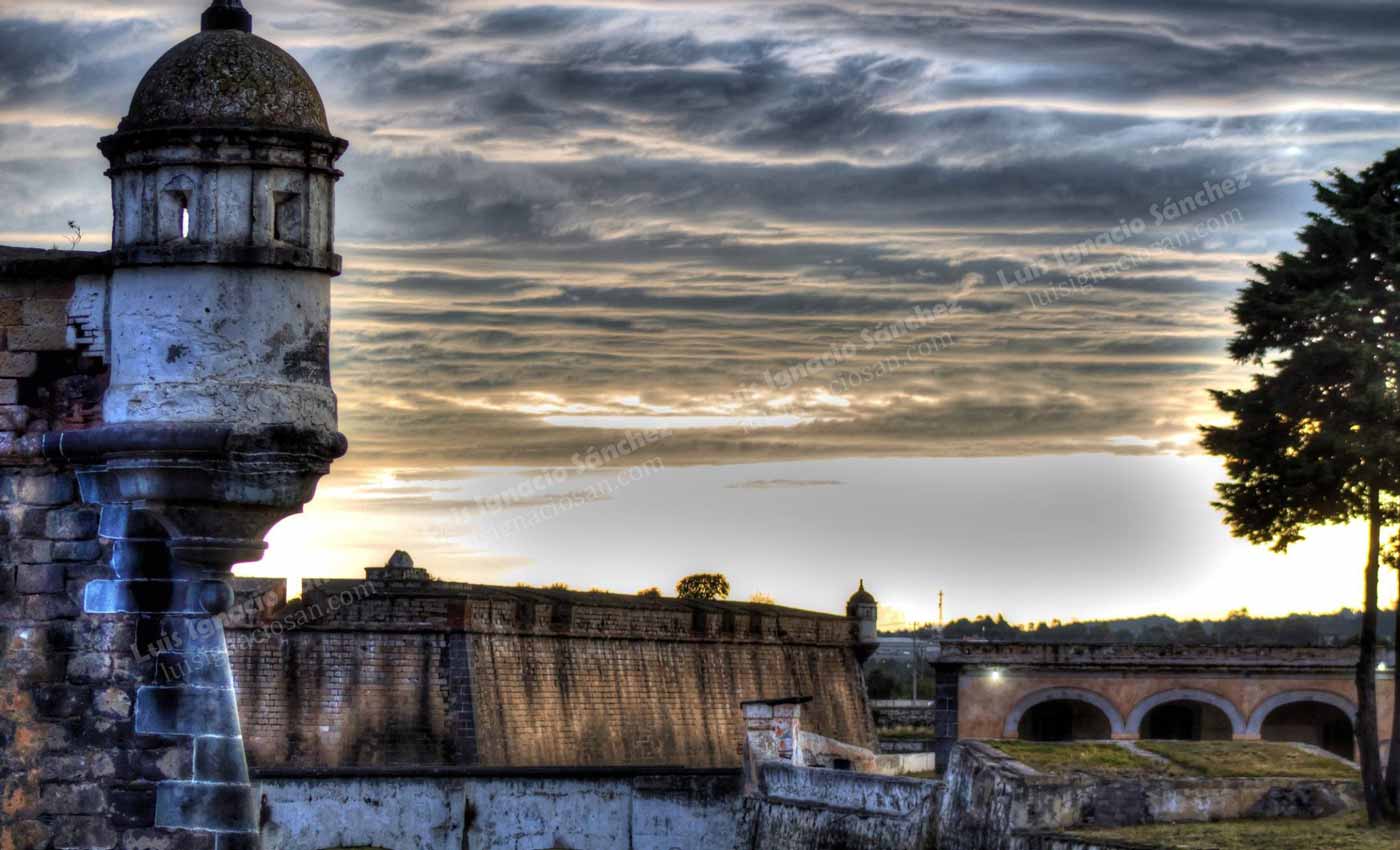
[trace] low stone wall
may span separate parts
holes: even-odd
[[[751,837],[744,847],[765,850],[933,850],[937,845],[937,816],[941,784],[933,781],[801,767],[773,760],[759,767],[760,787],[751,790],[745,806],[743,831]]]
[[[758,786],[745,796],[738,770],[628,769],[421,769],[371,771],[267,771],[261,777],[263,850],[325,850],[329,848],[374,847],[401,850],[538,850],[545,847],[583,850],[934,850],[940,783],[795,765],[773,760],[758,766]]]
[[[887,754],[920,753],[931,753],[935,752],[942,739],[928,737],[926,738],[880,738],[879,743],[879,752]]]
[[[1117,779],[1041,775],[985,744],[968,741],[955,747],[947,774],[940,813],[941,850],[1059,850],[1027,842],[1048,840],[1032,834],[1058,831],[1080,826],[1125,826],[1154,823],[1203,822],[1263,815],[1276,817],[1302,814],[1323,799],[1348,807],[1359,804],[1359,783],[1343,781],[1311,781],[1276,779],[1189,779],[1165,777]]]
[[[926,726],[931,728],[934,724],[936,703],[932,700],[872,700],[870,704],[872,713],[877,729],[902,726]]]
[[[715,771],[601,769],[595,770],[457,771],[456,775],[390,774],[351,776],[268,776],[261,779],[264,801],[263,850],[321,850],[344,847],[377,847],[395,850],[520,850],[524,848],[568,848],[575,850],[747,850],[739,843],[744,809],[739,770]]]

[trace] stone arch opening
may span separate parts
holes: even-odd
[[[1231,701],[1217,694],[1193,689],[1172,689],[1155,694],[1139,703],[1130,714],[1127,725],[1129,731],[1144,739],[1173,740],[1230,740],[1245,733],[1247,723],[1243,715]]]
[[[1350,759],[1355,757],[1355,731],[1352,717],[1336,705],[1314,700],[1301,700],[1287,703],[1273,709],[1264,719],[1260,728],[1261,737],[1267,741],[1283,741],[1304,743],[1320,747],[1337,755]]]
[[[1139,733],[1140,738],[1153,740],[1218,741],[1233,739],[1233,729],[1230,719],[1225,712],[1216,706],[1191,700],[1175,700],[1156,706],[1145,715]]]
[[[1089,703],[1073,699],[1063,699],[1039,703],[1026,712],[1018,725],[1018,737],[1023,740],[1042,741],[1105,740],[1112,737],[1111,725],[1108,717],[1102,710]]]
[[[1037,741],[1105,740],[1120,736],[1123,732],[1124,724],[1121,714],[1107,699],[1093,692],[1074,688],[1058,688],[1036,692],[1022,699],[1007,717],[1004,732],[1006,737]]]

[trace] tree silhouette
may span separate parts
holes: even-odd
[[[684,578],[678,582],[676,589],[678,597],[683,599],[704,600],[719,600],[726,599],[730,592],[730,585],[725,576],[717,573],[698,573]]]
[[[1398,148],[1353,178],[1338,169],[1330,172],[1330,184],[1314,183],[1315,195],[1328,214],[1312,213],[1300,234],[1302,252],[1280,254],[1272,265],[1253,265],[1255,274],[1232,308],[1239,329],[1228,348],[1235,361],[1263,368],[1248,389],[1211,392],[1219,408],[1234,419],[1229,427],[1203,427],[1203,445],[1210,453],[1223,457],[1230,480],[1219,485],[1217,502],[1233,534],[1281,552],[1302,538],[1309,526],[1366,521],[1369,539],[1357,682],[1359,710],[1357,733],[1368,814],[1372,822],[1395,818],[1400,777],[1392,768],[1390,788],[1384,788],[1378,740],[1376,685],[1379,563],[1383,527],[1396,521],[1396,497],[1400,489],[1400,241],[1400,152]]]

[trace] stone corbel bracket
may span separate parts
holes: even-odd
[[[113,542],[113,578],[88,582],[83,606],[87,615],[122,615],[135,619],[135,719],[132,745],[150,748],[153,742],[182,768],[156,786],[155,826],[162,829],[216,833],[218,850],[256,850],[259,808],[255,789],[249,779],[221,616],[233,605],[233,592],[225,580],[234,564],[260,559],[266,547],[262,537],[281,519],[298,511],[313,497],[317,481],[346,449],[344,437],[273,428],[246,435],[218,425],[141,423],[46,434],[41,448],[46,458],[75,466],[84,501],[101,505],[100,535]]]

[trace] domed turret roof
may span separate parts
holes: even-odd
[[[240,28],[213,28],[206,17],[205,30],[173,47],[151,67],[137,88],[128,113],[118,129],[122,132],[171,127],[206,127],[295,130],[330,135],[323,101],[311,77],[291,55],[272,43]],[[213,10],[224,11],[217,2]]]
[[[876,600],[864,587],[863,580],[861,580],[858,590],[850,597],[847,603],[848,610],[852,610],[858,605],[872,605],[876,604]]]

